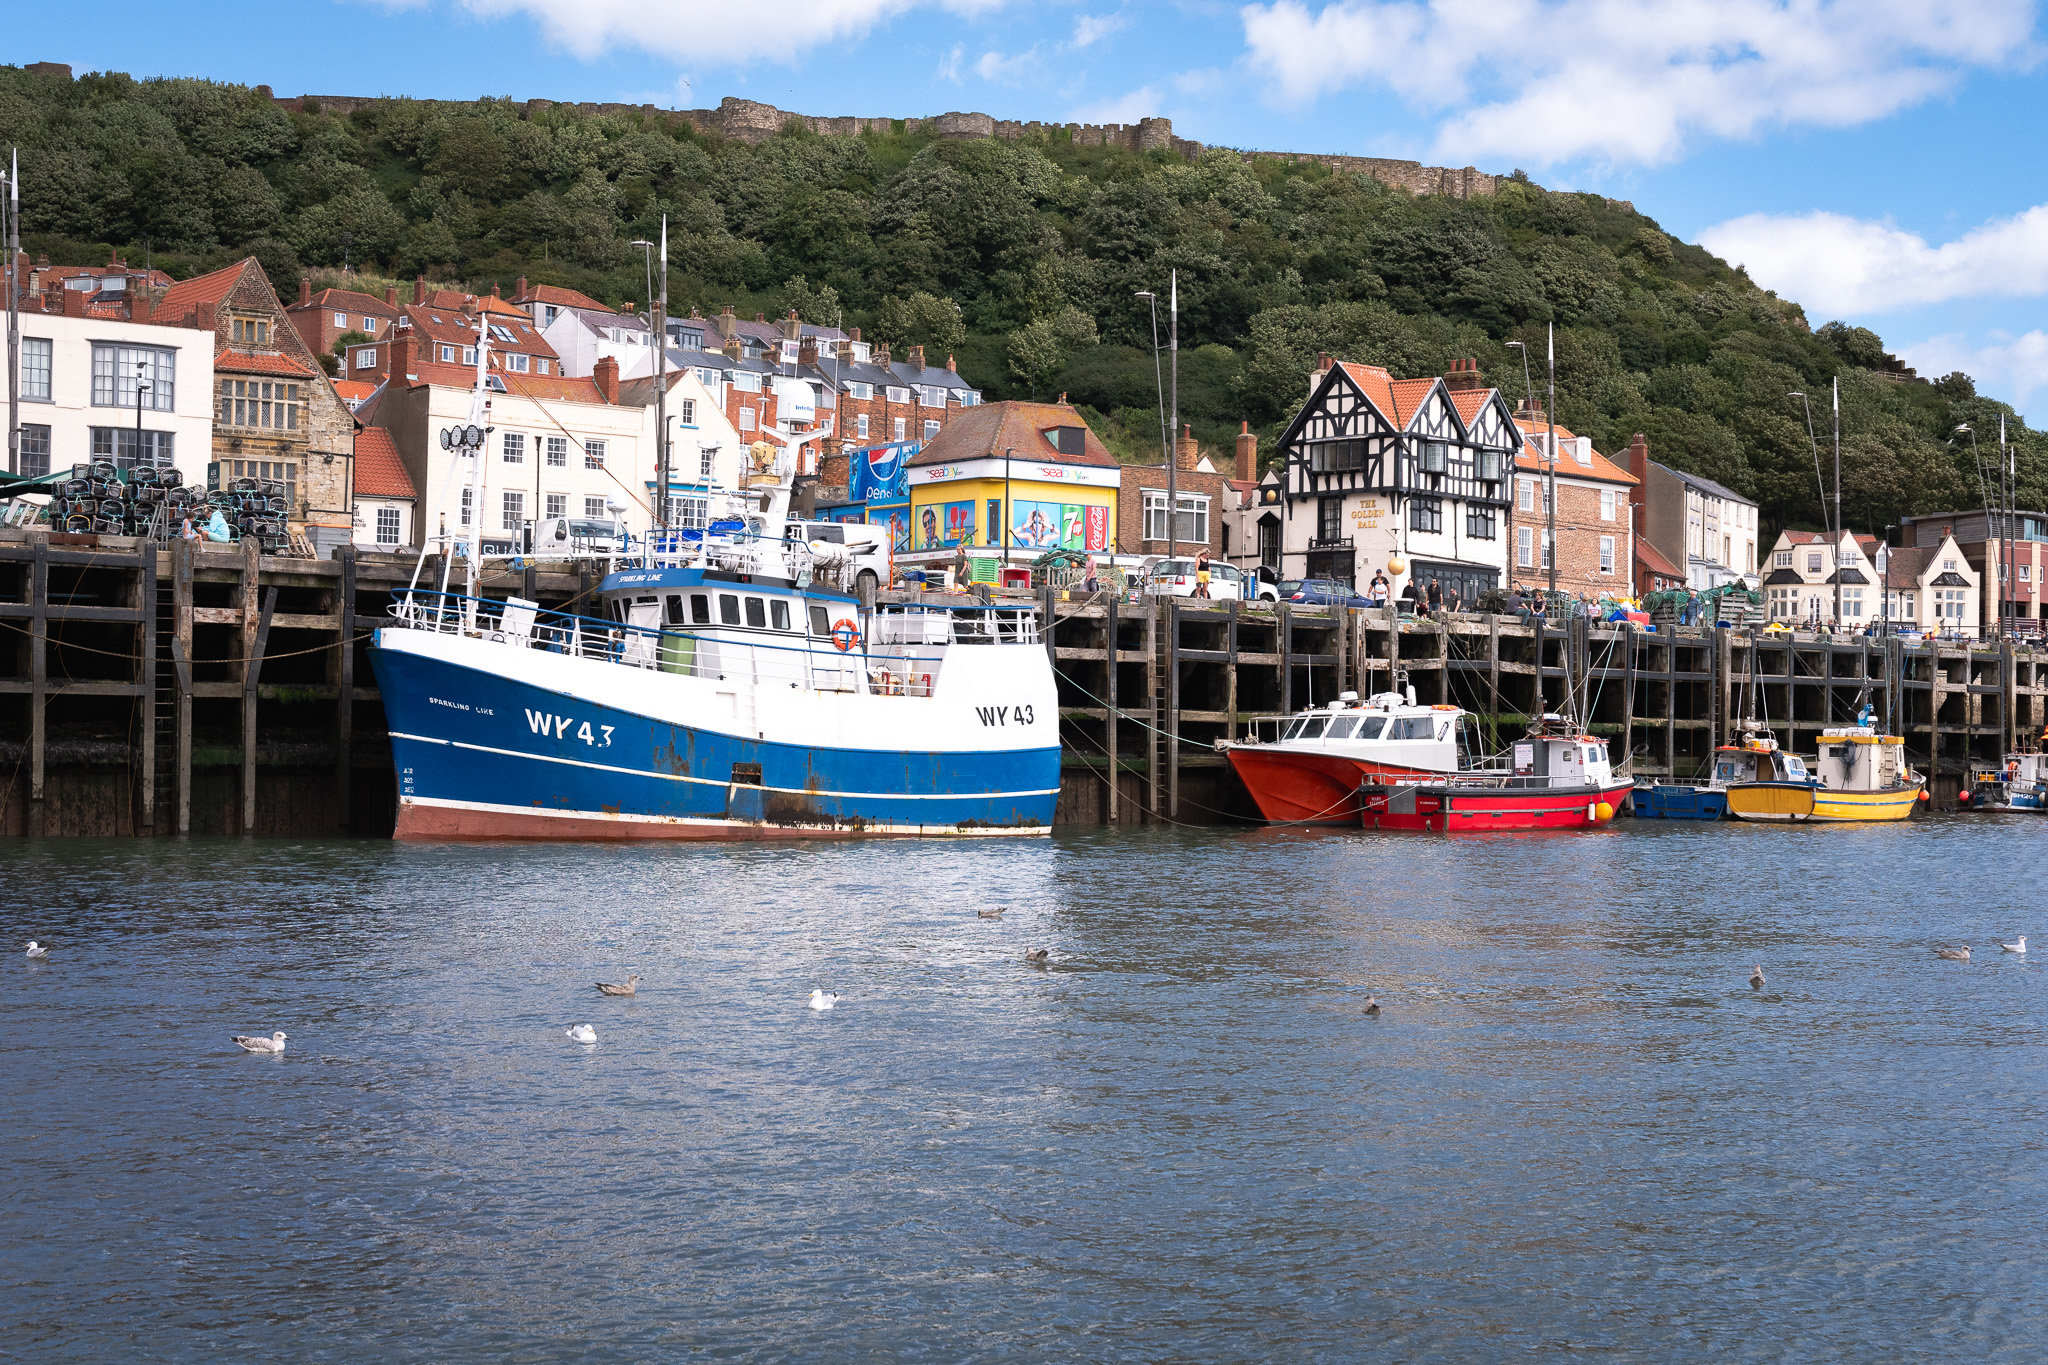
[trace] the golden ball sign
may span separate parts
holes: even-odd
[[[1398,577],[1405,573],[1407,566],[1404,560],[1399,555],[1389,557],[1385,564],[1386,572],[1393,577]]]

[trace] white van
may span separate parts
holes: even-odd
[[[849,522],[810,521],[789,523],[788,538],[812,545],[821,576],[836,579],[843,589],[854,594],[864,606],[872,606],[880,588],[890,580],[890,529],[884,525]]]
[[[604,556],[622,553],[626,546],[626,529],[622,521],[603,518],[558,517],[541,519],[533,529],[533,539],[525,548],[525,552],[544,557],[575,558],[585,556]]]

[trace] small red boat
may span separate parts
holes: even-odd
[[[1374,778],[1359,787],[1360,824],[1367,829],[1453,833],[1594,828],[1609,821],[1632,789],[1632,780],[1614,775],[1605,740],[1579,733],[1566,717],[1546,714],[1513,748],[1504,761],[1462,769],[1457,773],[1409,782]]]

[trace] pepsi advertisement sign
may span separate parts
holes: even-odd
[[[850,455],[849,497],[854,502],[884,501],[903,498],[907,492],[907,470],[909,462],[921,449],[922,442],[895,442],[876,446],[855,448]]]

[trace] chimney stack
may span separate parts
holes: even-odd
[[[957,367],[956,358],[951,354],[949,354],[946,365],[947,371],[957,374]]]
[[[312,294],[309,276],[302,275],[299,284],[299,291],[298,306],[303,307],[311,306]]]
[[[886,368],[892,364],[890,343],[884,341],[875,343],[872,354],[876,365]]]
[[[784,338],[788,340],[800,340],[802,333],[802,324],[796,311],[791,309],[781,323],[781,328]]]
[[[736,362],[742,359],[743,353],[743,347],[739,338],[734,335],[728,335],[725,339],[721,349],[728,358]]]
[[[385,377],[398,383],[403,389],[413,360],[411,354],[412,342],[410,337],[396,337],[390,341],[387,347],[387,363],[384,368]]]
[[[804,338],[799,342],[798,359],[798,365],[815,366],[818,362],[817,342],[815,338]]]
[[[491,297],[494,299],[501,299],[502,297],[500,285],[494,281],[491,287]]]
[[[524,299],[529,292],[528,278],[520,275],[515,282],[515,299]]]
[[[607,404],[617,405],[619,401],[619,366],[616,358],[608,356],[596,362],[592,372],[592,378]]]
[[[729,339],[735,335],[736,327],[736,320],[732,305],[728,304],[722,306],[719,314],[715,320],[718,332],[723,337]]]
[[[397,293],[396,286],[387,286],[385,293],[385,301],[387,305],[395,310],[398,306]]]
[[[915,344],[908,347],[907,354],[908,365],[921,372],[925,367],[925,352],[922,344]]]
[[[1179,472],[1186,473],[1194,471],[1199,457],[1199,446],[1191,431],[1191,424],[1185,424],[1180,439],[1176,443],[1176,459]]]
[[[427,285],[423,272],[416,276],[414,291],[414,304],[423,305],[427,303]]]
[[[848,335],[850,342],[854,343],[858,343],[862,340],[860,327],[849,328]]]
[[[1447,372],[1443,377],[1446,387],[1454,391],[1476,390],[1483,387],[1483,378],[1476,359],[1452,359]]]
[[[1241,421],[1241,427],[1235,443],[1235,477],[1242,479],[1252,479],[1257,477],[1258,437],[1249,431],[1249,421]]]

